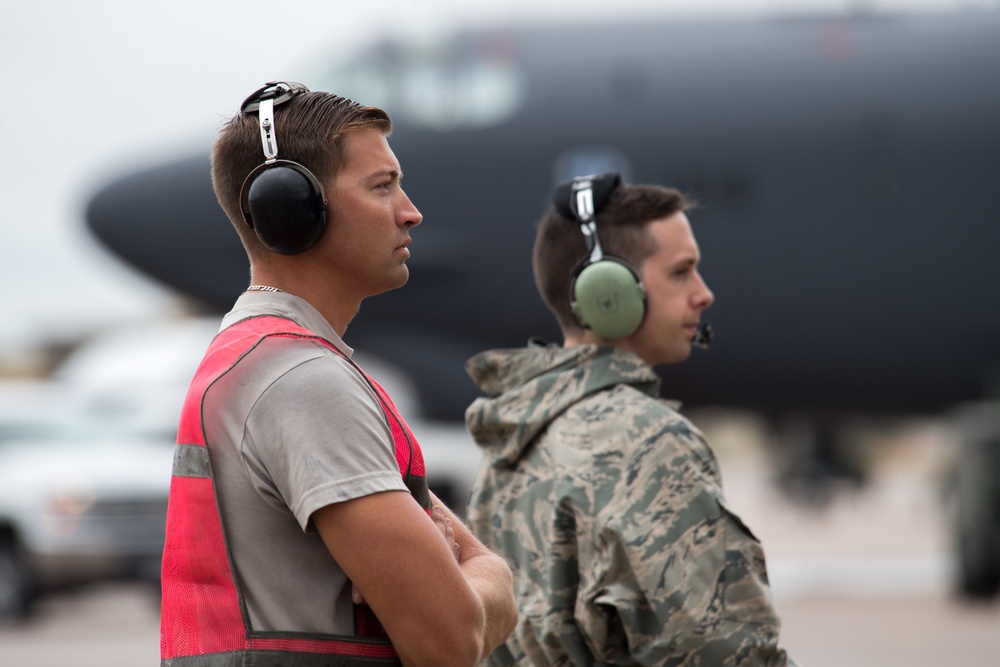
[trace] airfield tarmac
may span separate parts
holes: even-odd
[[[953,433],[940,425],[916,421],[879,432],[870,449],[871,483],[860,490],[840,489],[826,507],[805,507],[792,503],[772,485],[773,462],[754,437],[755,423],[730,415],[706,415],[701,423],[719,456],[729,501],[764,544],[776,603],[783,619],[782,644],[802,667],[881,667],[885,665],[986,667],[1000,665],[1000,600],[981,605],[956,601],[950,593],[951,573],[948,536],[947,469],[957,441]],[[158,614],[155,597],[146,589],[124,585],[102,585],[45,600],[31,622],[0,625],[0,665],[119,667],[158,664]]]

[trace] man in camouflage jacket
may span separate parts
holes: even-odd
[[[793,664],[778,644],[779,621],[771,600],[763,552],[754,535],[725,504],[716,459],[700,431],[660,396],[660,379],[653,365],[679,362],[688,356],[701,313],[715,299],[696,270],[700,256],[684,211],[686,204],[679,192],[654,186],[618,185],[597,217],[599,250],[629,261],[645,291],[644,312],[637,329],[610,340],[581,320],[572,282],[594,249],[584,245],[577,220],[554,208],[540,221],[534,256],[535,277],[540,292],[559,322],[565,339],[563,346],[534,343],[523,349],[486,351],[469,360],[467,370],[485,394],[466,411],[467,426],[486,455],[473,489],[468,514],[471,531],[513,561],[520,617],[514,634],[490,656],[491,665],[620,665],[779,666]]]

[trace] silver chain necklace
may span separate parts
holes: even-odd
[[[284,293],[284,290],[279,289],[271,286],[265,285],[251,285],[245,290],[249,292],[252,291],[258,291],[280,293]]]

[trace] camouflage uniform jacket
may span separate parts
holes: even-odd
[[[569,348],[535,345],[524,349],[487,351],[469,360],[466,369],[487,396],[476,400],[465,413],[468,428],[486,455],[476,478],[468,512],[469,526],[480,539],[513,561],[520,617],[515,632],[489,659],[491,665],[634,665],[749,666],[794,664],[777,645],[779,624],[772,602],[760,543],[724,502],[717,463],[702,434],[669,403],[659,399],[659,377],[638,356],[612,348],[589,346]]]

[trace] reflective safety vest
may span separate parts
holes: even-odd
[[[254,631],[250,626],[244,595],[234,574],[219,510],[202,418],[203,400],[209,388],[267,337],[290,337],[312,340],[340,353],[332,344],[289,320],[271,315],[245,319],[220,332],[211,344],[194,377],[182,410],[170,489],[162,568],[161,667],[276,667],[280,665],[312,666],[399,665],[398,656],[371,610],[365,605],[355,605],[356,635],[349,636],[277,631]],[[383,389],[358,368],[376,393],[391,430],[401,475],[416,500],[429,512],[431,506],[421,451],[414,436]]]

